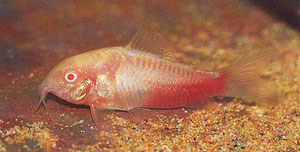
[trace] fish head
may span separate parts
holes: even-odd
[[[86,98],[89,93],[91,86],[94,82],[93,73],[89,72],[87,68],[91,63],[85,62],[77,57],[72,57],[63,61],[53,68],[49,73],[44,80],[39,86],[40,104],[44,104],[46,106],[45,102],[47,94],[51,93],[60,98],[74,104],[83,104]]]
[[[112,47],[110,48],[105,48],[87,52],[66,59],[61,62],[52,69],[41,84],[40,83],[39,90],[40,100],[38,109],[42,103],[46,108],[45,99],[48,93],[51,93],[60,98],[74,104],[83,104],[88,105],[88,100],[92,98],[92,89],[94,85],[96,85],[97,78],[97,74],[101,73],[105,73],[108,71],[107,64],[114,65],[113,61],[116,58],[112,50],[120,51],[123,48],[119,47]],[[111,66],[110,70],[114,69],[115,66]],[[115,63],[119,62],[114,62]]]

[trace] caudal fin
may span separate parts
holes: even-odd
[[[270,62],[274,54],[269,52],[260,52],[255,54],[254,54],[239,60],[233,64],[220,70],[220,72],[224,72],[227,77],[227,84],[228,90],[225,94],[225,96],[228,96],[240,98],[256,102],[260,105],[273,105],[277,102],[278,96],[278,92],[274,83],[266,82],[260,79],[260,75]]]

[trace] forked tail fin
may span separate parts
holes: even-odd
[[[274,83],[266,82],[260,79],[260,75],[270,62],[272,57],[275,55],[271,52],[260,52],[255,54],[254,54],[239,60],[233,64],[220,70],[222,72],[227,76],[227,91],[224,96],[228,96],[240,98],[256,102],[260,105],[273,105],[277,102],[278,96],[278,92]]]

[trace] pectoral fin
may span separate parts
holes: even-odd
[[[92,118],[97,127],[97,128],[102,129],[104,125],[105,118],[107,117],[107,113],[106,113],[105,109],[98,108],[93,105],[90,106],[90,107]]]

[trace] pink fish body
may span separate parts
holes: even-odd
[[[274,90],[267,92],[260,81],[258,81],[261,70],[265,65],[267,57],[265,53],[250,56],[243,59],[228,67],[212,72],[198,70],[188,65],[184,65],[167,60],[160,56],[144,51],[148,49],[144,44],[149,42],[134,42],[140,39],[137,35],[126,47],[113,47],[96,50],[77,55],[66,59],[60,63],[48,74],[46,78],[40,86],[41,103],[45,104],[45,97],[49,92],[71,103],[90,106],[93,118],[98,127],[100,124],[98,111],[106,109],[128,110],[139,107],[150,108],[173,108],[182,107],[199,102],[205,99],[216,96],[230,96],[253,100],[266,100],[271,101],[275,100]]]

